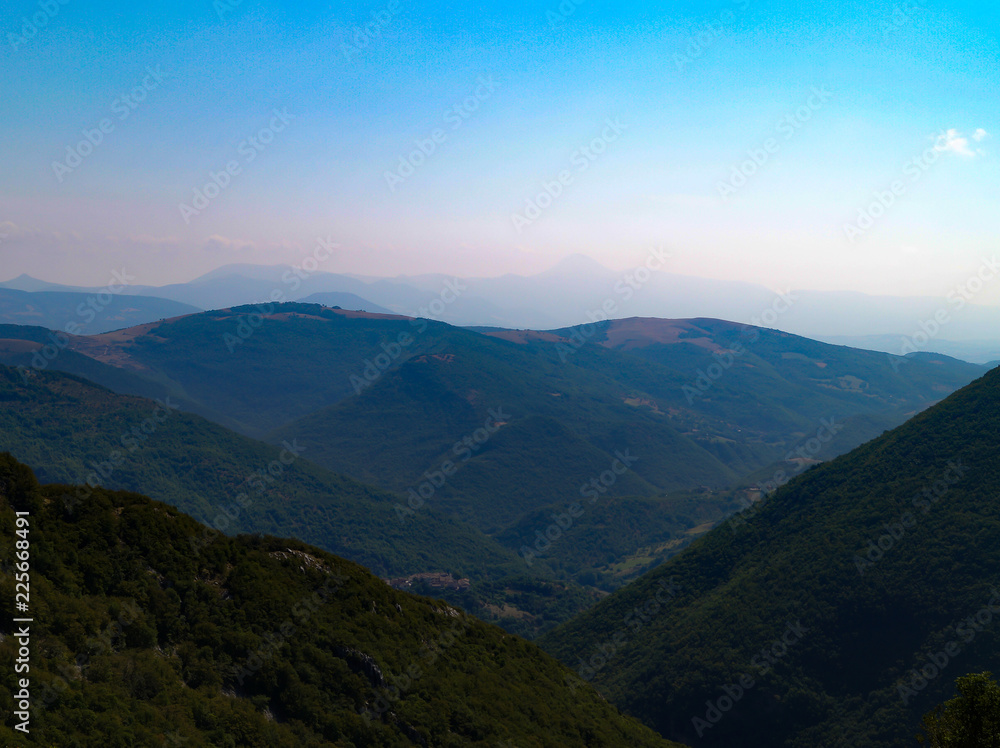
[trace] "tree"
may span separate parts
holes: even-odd
[[[1000,748],[1000,685],[993,681],[991,672],[976,673],[957,678],[956,684],[959,694],[925,715],[921,724],[925,735],[919,735],[917,740],[934,748]]]

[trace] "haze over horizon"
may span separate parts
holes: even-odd
[[[643,266],[643,262],[619,271],[583,253],[574,253],[555,260],[552,264],[532,272],[508,272],[477,276],[464,276],[439,270],[412,274],[401,273],[380,275],[372,273],[338,272],[333,260],[317,261],[308,252],[295,262],[256,263],[230,262],[217,265],[202,273],[164,286],[189,284],[228,277],[239,278],[280,278],[288,268],[298,278],[315,280],[328,276],[343,276],[367,282],[378,281],[397,281],[432,280],[450,277],[470,281],[515,278],[529,279],[548,276],[570,283],[575,278],[589,277],[590,281],[600,276],[608,277],[621,273],[633,280],[623,285],[631,286],[635,295],[640,295],[647,281],[662,274],[711,282],[720,280],[720,288],[732,287],[728,283],[743,284],[747,287],[775,291],[779,294],[790,291],[821,291],[812,288],[782,287],[737,279],[730,281],[682,273],[673,273],[666,265],[674,258],[662,248],[654,248],[646,257],[665,256],[665,263],[643,275],[643,282],[636,281],[633,271]],[[43,269],[39,277],[27,272],[0,278],[0,285],[12,288],[24,286],[24,290],[58,290],[62,287],[101,290],[105,284],[83,284],[63,283],[49,279],[52,274]],[[119,269],[109,268],[116,279],[122,277],[129,282],[122,284],[115,281],[113,293],[135,293],[137,286],[154,295],[155,289],[162,286],[139,284],[127,265]],[[890,293],[878,294],[832,288],[828,293],[858,294],[872,298],[933,299],[933,296],[911,296]],[[971,297],[985,294],[966,289],[967,304],[974,306],[993,306]],[[980,264],[988,270],[1000,267],[993,257],[984,257],[985,263]],[[622,315],[612,314],[611,319],[621,319]],[[989,286],[990,278],[981,287]]]
[[[991,256],[995,228],[988,218],[997,196],[994,93],[998,82],[997,9],[977,4],[759,4],[752,1],[613,6],[602,2],[485,5],[471,15],[437,4],[397,1],[335,7],[307,2],[288,10],[273,2],[226,2],[134,13],[123,2],[63,3],[51,18],[32,3],[18,2],[5,19],[1,61],[8,133],[20,146],[5,152],[0,180],[0,274],[9,279],[25,273],[53,282],[100,286],[111,268],[128,264],[142,286],[183,282],[230,263],[298,264],[322,237],[340,246],[324,271],[387,277],[438,272],[467,277],[538,273],[579,252],[618,272],[636,266],[655,245],[671,250],[671,272],[764,285],[896,295],[943,295]],[[976,304],[1000,303],[1000,284],[984,288]]]

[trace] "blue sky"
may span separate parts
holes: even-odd
[[[669,246],[676,272],[802,288],[847,289],[890,294],[940,294],[974,270],[996,247],[997,162],[998,12],[994,5],[896,2],[791,2],[612,3],[602,0],[461,4],[404,0],[349,3],[196,2],[150,9],[119,2],[5,0],[0,21],[0,90],[5,141],[0,162],[0,277],[29,274],[66,283],[103,284],[110,269],[126,262],[144,285],[183,281],[229,262],[296,263],[324,236],[342,245],[325,270],[381,275],[439,272],[469,276],[537,272],[578,251],[614,268],[628,268],[655,246]],[[211,185],[212,175],[225,185],[197,208],[195,191]],[[102,141],[76,161],[73,154],[88,132]],[[30,38],[21,34],[32,17],[46,20]],[[978,302],[1000,302],[988,289]]]

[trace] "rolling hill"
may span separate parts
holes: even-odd
[[[211,546],[222,533],[262,533],[291,535],[362,564],[383,577],[404,578],[419,574],[447,574],[466,581],[466,589],[446,590],[422,582],[411,587],[437,593],[485,619],[495,620],[530,637],[592,604],[596,596],[568,583],[551,583],[544,562],[528,569],[509,548],[429,507],[402,522],[397,518],[397,498],[309,463],[310,443],[294,438],[276,447],[233,433],[196,415],[180,412],[171,399],[157,401],[119,395],[74,376],[56,372],[30,372],[26,381],[16,369],[0,366],[0,448],[33,465],[42,482],[87,484],[132,491],[142,490],[217,529],[203,537],[194,553]],[[90,491],[84,487],[63,499],[68,510],[88,502]]]
[[[765,443],[814,430],[817,418],[881,413],[897,423],[982,374],[983,367],[924,353],[905,358],[821,343],[785,333],[715,320],[629,319],[546,332],[496,330],[483,334],[425,320],[331,309],[305,304],[271,304],[207,312],[102,335],[73,337],[71,350],[160,383],[174,395],[203,405],[241,425],[246,433],[266,433],[361,394],[409,361],[442,354],[458,378],[469,379],[473,365],[496,364],[499,378],[517,377],[511,384],[539,400],[560,396],[557,385],[586,391],[591,400],[613,401],[634,412],[649,412],[683,432],[708,431],[694,437],[701,446],[738,462],[737,452],[756,440]],[[755,432],[730,441],[738,444],[728,453],[719,444],[738,430]],[[2,328],[5,338],[18,338],[16,328]],[[24,337],[38,341],[38,331],[31,329]]]
[[[325,271],[314,256],[299,266],[227,264],[188,282],[159,286],[130,285],[123,293],[168,299],[204,309],[216,309],[262,302],[278,292],[283,301],[312,301],[352,308],[418,315],[451,287],[462,289],[434,318],[456,325],[489,325],[511,328],[547,329],[576,324],[610,304],[613,317],[677,318],[682,317],[722,318],[749,325],[769,313],[777,294],[763,285],[670,273],[670,254],[657,247],[628,272],[614,271],[581,254],[568,256],[545,271],[531,275],[457,278],[441,274],[387,277],[359,276]],[[812,339],[900,354],[912,349],[947,354],[970,361],[985,362],[996,359],[999,313],[972,295],[955,289],[946,296],[882,296],[846,291],[789,290],[783,293],[792,302],[781,316],[781,328]],[[98,290],[50,283],[23,275],[0,284],[1,289],[89,292]],[[359,297],[366,302],[359,306],[312,296],[332,293]],[[996,260],[982,257],[978,271],[985,275],[996,268]],[[946,323],[925,341],[920,336],[942,316]]]
[[[566,539],[536,568],[522,559],[521,572],[543,571],[550,561],[559,567],[557,579],[614,588],[673,553],[752,494],[883,433],[981,374],[984,368],[930,353],[903,358],[820,343],[777,331],[714,320],[629,319],[553,331],[465,330],[429,320],[331,309],[306,303],[216,310],[102,335],[78,337],[51,363],[121,392],[162,398],[169,395],[182,408],[275,445],[297,439],[309,445],[309,461],[395,494],[391,519],[401,527],[430,509],[496,536],[508,557],[525,559],[525,548],[576,500],[594,508],[578,524],[609,528],[606,503],[628,513],[609,535],[615,540],[590,546]],[[44,330],[1,328],[0,361],[23,363],[36,353],[18,349],[18,335],[44,345]]]
[[[580,486],[613,462],[615,450],[635,449],[640,459],[607,493],[659,495],[671,490],[733,486],[744,476],[763,470],[773,474],[793,450],[811,447],[792,459],[809,463],[836,456],[894,426],[981,374],[983,367],[929,354],[898,361],[884,354],[827,345],[779,332],[712,320],[625,320],[553,332],[493,331],[477,336],[443,327],[430,351],[420,351],[362,388],[360,393],[272,432],[271,442],[292,432],[307,434],[320,446],[316,461],[365,481],[402,493],[422,482],[421,474],[462,451],[458,443],[484,425],[490,409],[504,404],[509,423],[486,442],[461,471],[434,492],[434,501],[485,529],[495,531],[532,509],[580,496]],[[815,440],[825,423],[835,423],[832,435]]]

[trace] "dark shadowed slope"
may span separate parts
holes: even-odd
[[[736,521],[716,529],[676,557],[545,638],[542,645],[598,684],[612,701],[670,737],[699,746],[911,746],[921,714],[948,696],[955,676],[1000,665],[1000,371],[992,371],[948,399],[874,441],[802,475]],[[644,610],[636,632],[623,622],[637,606],[641,609],[664,583],[679,589],[669,605]],[[608,665],[592,658],[619,628],[627,632],[627,643],[617,647]]]

